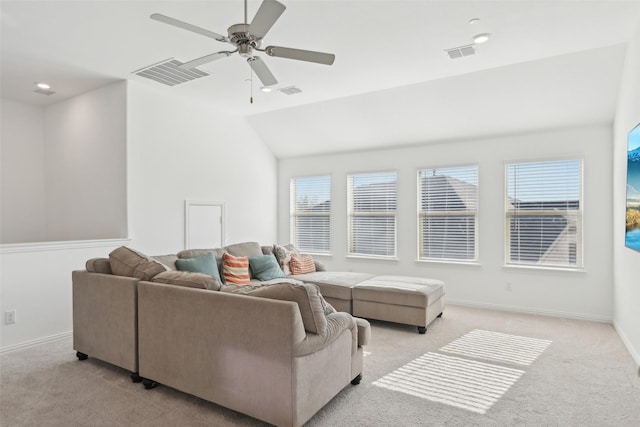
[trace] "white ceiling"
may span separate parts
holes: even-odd
[[[200,67],[213,75],[172,88],[131,74],[135,70],[172,57],[184,62],[231,46],[149,19],[151,13],[161,13],[225,35],[227,27],[243,20],[243,1],[7,1],[1,2],[1,97],[43,106],[119,79],[130,79],[172,93],[202,98],[217,108],[245,117],[278,157],[406,144],[612,120],[626,45],[638,24],[640,1],[325,1],[280,0],[288,7],[263,43],[336,53],[335,65],[328,66],[270,57],[264,58],[282,86],[295,85],[304,91],[295,95],[260,92],[258,79],[253,83],[254,104],[248,103],[251,90],[249,66],[237,55]],[[479,46],[477,55],[451,61],[443,49],[470,44],[472,35],[482,32],[493,33],[491,41]],[[33,81],[49,81],[57,93],[48,97],[33,93]],[[250,21],[260,3],[250,0],[248,16]],[[476,25],[467,24],[474,16],[482,20]]]

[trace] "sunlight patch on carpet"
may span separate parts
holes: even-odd
[[[373,385],[432,401],[449,405],[482,414],[501,398],[506,391],[523,375],[525,371],[434,353],[427,353],[412,361],[374,382]]]
[[[536,359],[541,354],[548,348],[552,341],[525,337],[483,330],[474,330],[441,348],[440,351],[476,358],[494,361],[510,363],[526,366],[531,365]]]

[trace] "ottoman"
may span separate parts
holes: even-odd
[[[353,316],[413,325],[418,326],[418,332],[422,334],[426,333],[426,327],[437,317],[441,317],[444,307],[444,283],[438,280],[404,276],[376,276],[354,285],[352,290],[353,306]]]

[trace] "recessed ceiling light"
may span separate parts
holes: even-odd
[[[474,24],[478,23],[479,21],[480,23],[480,19],[478,18],[473,18],[469,20],[468,23],[473,25]]]
[[[484,43],[489,40],[489,39],[491,35],[490,33],[480,33],[482,34],[478,34],[473,37],[473,40],[475,44],[479,44]]]
[[[272,91],[272,88],[271,87],[263,86],[262,88],[261,86],[261,91],[266,92],[267,92],[267,93]]]
[[[41,83],[36,83],[36,86],[41,89],[46,90],[50,89],[50,85],[46,83],[40,82]]]

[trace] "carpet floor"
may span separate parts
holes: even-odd
[[[610,324],[449,305],[442,316],[433,323],[425,335],[418,335],[415,327],[372,321],[372,341],[366,349],[364,378],[359,386],[349,385],[310,420],[308,426],[596,426],[640,427],[640,379],[637,366]],[[76,359],[70,338],[0,355],[0,426],[264,426],[262,422],[161,385],[151,391],[131,382],[126,371],[92,358],[82,362]]]

